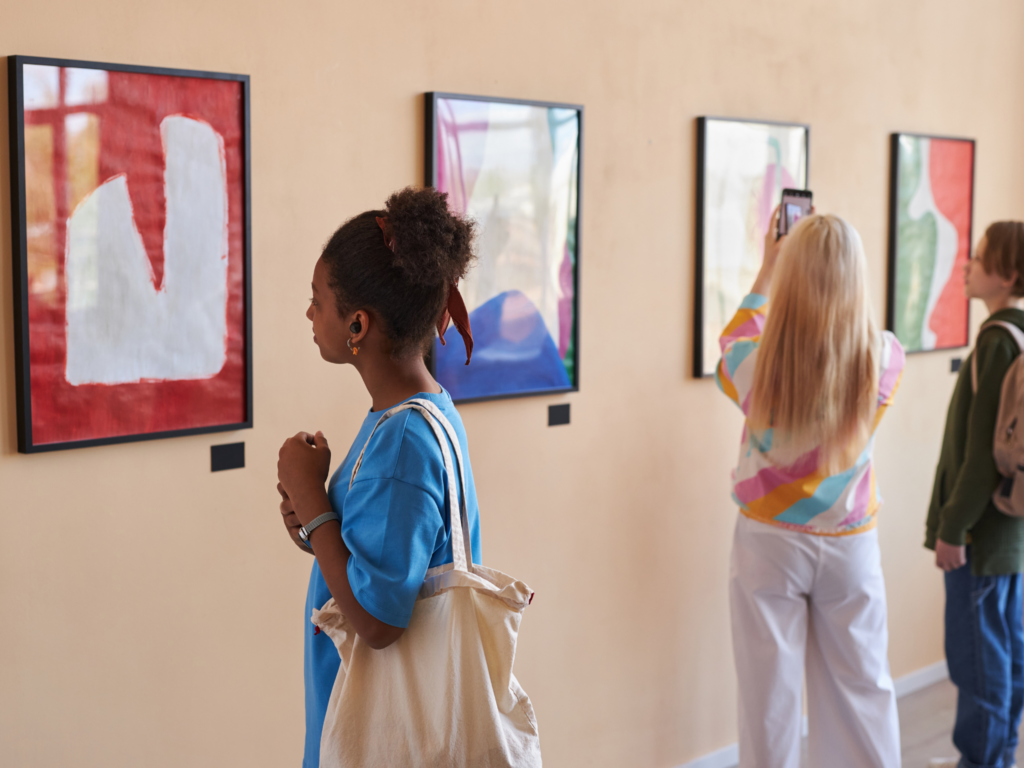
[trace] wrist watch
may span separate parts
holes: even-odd
[[[309,536],[316,528],[325,523],[334,520],[340,520],[339,515],[332,511],[319,515],[309,523],[299,528],[298,534],[300,539],[309,547]]]

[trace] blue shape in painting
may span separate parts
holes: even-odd
[[[471,365],[465,366],[465,345],[453,325],[446,334],[446,347],[435,341],[436,378],[455,400],[499,395],[570,388],[571,384],[557,347],[535,305],[520,291],[513,290],[495,296],[469,314],[474,340],[474,350]]]

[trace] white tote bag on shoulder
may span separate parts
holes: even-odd
[[[373,430],[400,410],[415,409],[427,419],[441,447],[448,479],[453,563],[428,570],[407,629],[395,644],[375,651],[358,636],[332,599],[312,614],[312,621],[334,641],[342,659],[328,706],[321,743],[320,768],[539,768],[542,764],[537,725],[531,702],[512,673],[521,616],[533,596],[529,586],[507,575],[472,563],[465,490],[465,474],[457,434],[439,409],[427,399],[412,399],[384,413]],[[460,503],[452,458],[442,427],[455,449],[463,490]],[[351,475],[353,482],[366,450],[365,445]]]

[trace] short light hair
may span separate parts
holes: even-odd
[[[1005,279],[1017,276],[1011,292],[1015,296],[1024,296],[1024,222],[1014,221],[1000,221],[990,224],[985,233],[986,244],[982,257],[982,264],[986,272],[990,274],[994,273]]]

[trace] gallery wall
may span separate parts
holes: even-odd
[[[243,73],[252,76],[252,171],[255,428],[247,431],[25,456],[16,450],[8,155],[0,152],[0,761],[4,766],[285,766],[300,761],[303,734],[301,637],[310,560],[286,540],[274,497],[276,452],[283,438],[301,429],[324,429],[340,460],[370,403],[354,371],[321,362],[304,315],[312,267],[322,243],[346,217],[380,204],[390,191],[423,178],[423,92],[433,90],[579,103],[586,105],[581,248],[581,389],[580,393],[463,406],[481,502],[484,561],[525,580],[538,594],[523,620],[516,673],[535,702],[547,766],[675,766],[735,741],[735,697],[726,596],[729,544],[736,513],[729,497],[729,470],[736,455],[742,419],[711,381],[691,378],[697,115],[805,121],[811,128],[810,180],[818,210],[840,213],[860,230],[868,252],[877,315],[882,321],[885,293],[889,133],[897,129],[977,138],[975,234],[994,218],[1024,217],[1024,7],[1013,0],[866,2],[582,2],[208,2],[146,3],[98,0],[9,4],[0,27],[0,52]],[[941,581],[920,541],[956,351],[912,356],[877,443],[879,485],[886,501],[879,526],[888,591],[893,672],[902,676],[942,659]],[[245,440],[247,468],[210,474],[209,445]],[[571,403],[572,424],[548,428],[547,405]],[[6,105],[0,116],[0,144],[7,145]]]

